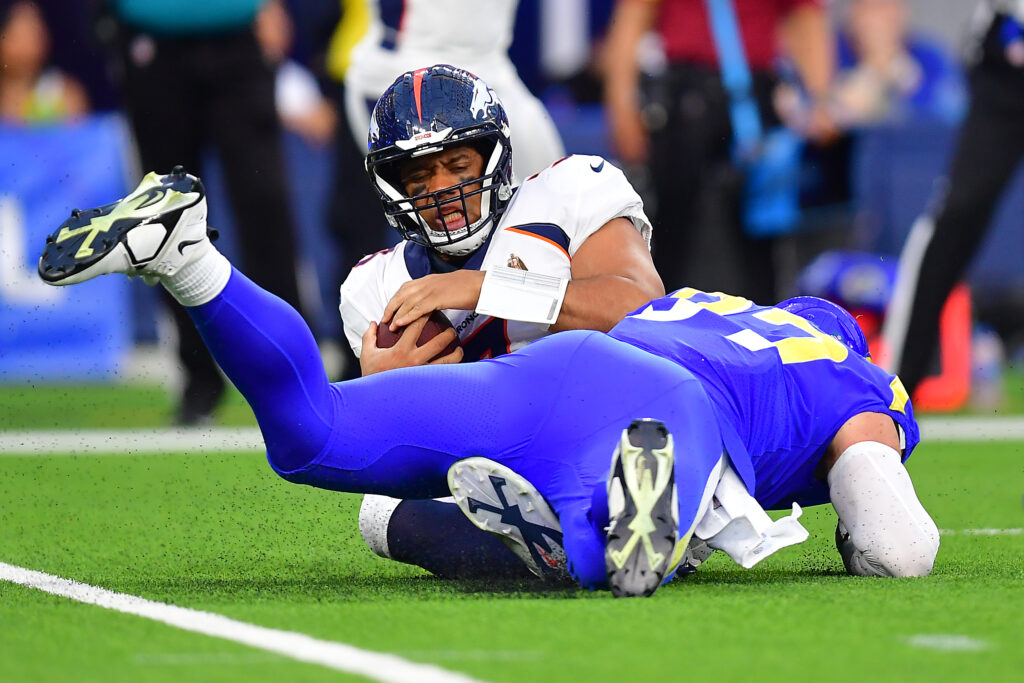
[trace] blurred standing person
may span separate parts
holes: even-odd
[[[960,68],[935,39],[912,30],[908,23],[910,10],[907,0],[852,0],[847,4],[838,38],[837,72],[832,98],[832,107],[836,119],[844,126],[870,125],[875,123],[920,118],[959,123],[964,112],[965,99]]]
[[[239,230],[239,246],[246,269],[263,286],[294,305],[298,305],[293,227],[288,205],[284,160],[280,142],[281,124],[275,110],[274,69],[262,52],[252,25],[265,0],[177,0],[162,2],[147,0],[107,0],[121,28],[117,42],[125,109],[134,133],[143,168],[169,172],[176,164],[196,173],[204,147],[212,145],[222,164],[230,202]],[[185,383],[175,419],[181,425],[193,425],[208,421],[224,390],[224,380],[187,315],[172,305],[179,336],[179,356],[185,371]]]
[[[337,271],[343,280],[363,256],[383,250],[394,242],[387,224],[381,213],[377,193],[367,178],[364,163],[366,151],[366,129],[359,135],[353,135],[353,125],[348,115],[346,77],[350,66],[353,51],[367,33],[370,23],[368,0],[340,0],[340,17],[326,43],[326,70],[329,77],[327,92],[335,104],[338,117],[338,131],[334,138],[335,174],[330,208],[329,224],[340,251]],[[349,345],[343,342],[339,346],[344,362],[341,379],[354,379],[361,375],[360,363]],[[359,111],[360,121],[368,120],[368,114]]]
[[[56,69],[48,66],[50,47],[50,34],[39,6],[30,0],[0,0],[0,119],[11,122],[26,123],[46,123],[83,116],[90,107],[85,91],[77,81]]]
[[[969,57],[969,108],[955,151],[944,196],[936,215],[922,215],[913,226],[901,253],[896,284],[886,314],[883,336],[888,352],[887,367],[897,368],[908,392],[912,393],[927,373],[936,348],[940,312],[953,286],[962,278],[988,230],[995,207],[1024,155],[1024,0],[988,0],[979,6],[973,22],[973,37]]]
[[[780,124],[771,100],[778,80],[774,64],[781,51],[793,61],[810,104],[800,132],[810,140],[827,142],[836,135],[826,104],[834,63],[833,35],[821,0],[618,0],[610,25],[604,61],[605,96],[613,147],[624,166],[646,166],[656,201],[653,255],[668,290],[690,283],[707,290],[730,291],[761,302],[775,297],[775,278],[771,239],[752,237],[744,232],[741,206],[744,178],[735,161],[730,96],[723,83],[718,50],[711,26],[711,9],[726,3],[735,16],[742,50],[750,71],[751,92],[764,131]],[[641,78],[637,52],[643,38],[652,28],[658,35],[668,64],[643,89],[651,103],[644,110],[641,106]]]
[[[337,116],[334,105],[322,95],[315,73],[291,56],[296,32],[294,24],[282,0],[267,0],[258,13],[254,25],[254,29],[264,55],[275,70],[275,106],[284,128],[297,134],[310,147],[324,147],[332,142],[337,128]]]
[[[523,84],[508,56],[519,0],[403,0],[366,0],[369,8],[368,29],[352,52],[345,79],[347,112],[352,134],[364,152],[371,110],[382,93],[404,72],[441,63],[449,64],[473,73],[498,92],[512,125],[511,138],[515,146],[514,173],[521,179],[540,171],[564,155],[564,150],[558,131],[543,105]]]

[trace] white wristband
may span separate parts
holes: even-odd
[[[476,309],[477,313],[511,320],[549,325],[557,320],[565,295],[568,279],[500,266],[496,266],[486,272]]]

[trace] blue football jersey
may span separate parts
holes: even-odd
[[[625,318],[610,332],[611,336],[675,362],[692,372],[705,388],[723,423],[724,439],[735,469],[764,508],[787,505],[793,501],[808,505],[828,502],[827,486],[812,474],[839,427],[860,412],[888,413],[902,429],[905,439],[904,460],[920,440],[907,393],[899,380],[803,318],[778,308],[759,306],[744,298],[686,288],[651,302]]]

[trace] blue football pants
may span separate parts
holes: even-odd
[[[533,483],[559,516],[570,573],[586,588],[606,588],[604,552],[607,506],[604,498],[612,454],[623,429],[636,417],[662,420],[674,436],[680,525],[683,533],[693,525],[708,477],[724,451],[711,403],[698,382],[685,368],[597,332],[579,331],[551,335],[511,354],[481,362],[400,369],[332,385],[326,376],[316,342],[302,318],[290,306],[233,270],[226,288],[210,302],[188,310],[213,357],[252,407],[265,441],[269,463],[278,474],[289,481],[340,491],[382,494],[399,498],[431,498],[449,495],[446,480],[448,467],[461,458],[480,455],[506,465]]]

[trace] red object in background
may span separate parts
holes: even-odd
[[[912,396],[912,402],[915,412],[946,412],[958,410],[967,403],[970,393],[971,359],[971,304],[969,287],[962,282],[953,289],[940,314],[939,327],[939,350],[940,372],[923,379]],[[880,335],[882,320],[878,314],[860,311],[851,311],[867,338],[872,359],[877,364],[884,367],[888,366],[888,354]],[[920,350],[908,350],[907,352],[920,352]]]
[[[661,39],[665,54],[670,63],[688,62],[699,64],[718,69],[719,60],[710,29],[707,7],[704,0],[663,0],[659,5],[657,11],[656,29]],[[770,71],[774,69],[777,56],[777,28],[792,12],[805,5],[819,8],[825,6],[821,0],[735,0],[734,9],[747,62],[754,71]]]

